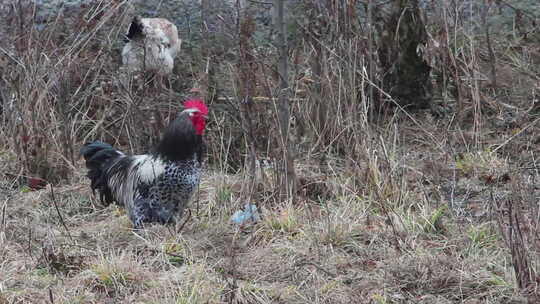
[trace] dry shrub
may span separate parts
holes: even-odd
[[[1,42],[5,58],[2,62],[2,108],[1,123],[2,143],[8,153],[13,154],[17,161],[12,163],[7,173],[10,177],[28,177],[53,183],[68,179],[75,168],[81,143],[98,138],[114,144],[129,145],[131,151],[146,151],[158,136],[156,131],[162,127],[172,108],[177,109],[181,104],[170,103],[173,91],[154,92],[152,86],[145,82],[145,77],[125,75],[120,68],[121,33],[129,19],[130,6],[124,1],[88,1],[73,10],[65,8],[55,15],[52,11],[38,24],[36,20],[37,11],[43,12],[43,8],[38,7],[33,2],[19,1],[18,5],[8,6],[1,12],[4,19],[2,36],[9,37]]]
[[[410,300],[424,297],[427,295],[434,295],[441,296],[445,299],[455,301],[463,301],[476,298],[480,293],[486,298],[490,298],[500,296],[499,293],[504,294],[510,287],[500,278],[482,269],[482,265],[477,265],[470,262],[466,266],[460,261],[454,257],[440,256],[426,257],[416,256],[404,257],[397,263],[388,267],[389,281],[395,281],[395,287],[409,296]],[[468,267],[467,271],[463,271],[463,267]]]
[[[539,290],[540,280],[538,265],[539,261],[540,245],[539,235],[540,231],[539,220],[539,208],[535,197],[531,197],[530,193],[534,192],[527,183],[517,181],[512,183],[513,192],[511,197],[492,202],[497,205],[497,220],[500,232],[504,241],[504,245],[509,249],[516,282],[519,290],[529,297],[531,301],[534,299],[538,300],[540,294]]]

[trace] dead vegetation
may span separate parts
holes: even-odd
[[[529,3],[530,12],[510,1],[488,2],[475,6],[466,0],[424,6],[428,42],[419,51],[431,68],[433,95],[429,109],[412,112],[399,107],[381,83],[384,71],[373,54],[378,48],[378,31],[364,21],[383,22],[384,5],[365,6],[364,1],[348,1],[349,5],[338,5],[336,1],[299,1],[288,11],[298,18],[286,28],[293,33],[289,39],[291,135],[295,153],[296,199],[280,200],[278,172],[274,165],[279,158],[276,98],[280,95],[275,65],[276,47],[259,40],[266,29],[260,22],[264,4],[253,4],[237,15],[205,12],[209,22],[203,39],[215,39],[214,47],[202,53],[213,60],[201,60],[197,40],[188,41],[165,88],[160,90],[143,75],[127,76],[120,66],[121,34],[134,13],[126,1],[92,1],[77,10],[67,10],[38,27],[39,7],[29,1],[3,2],[0,54],[0,303],[481,303],[536,303],[539,299],[540,216],[538,201],[538,119],[539,62],[538,4]],[[144,152],[152,145],[162,125],[173,115],[186,95],[218,92],[210,107],[207,170],[191,209],[191,218],[177,234],[173,227],[153,226],[135,235],[123,210],[114,206],[104,207],[91,195],[77,151],[86,140],[102,139],[131,152]],[[237,226],[230,222],[231,215],[249,202],[258,205],[262,219],[257,224]],[[514,27],[505,26],[503,16],[513,16]],[[219,63],[209,76],[206,62]],[[179,26],[180,35],[191,35]]]

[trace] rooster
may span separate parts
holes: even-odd
[[[157,222],[162,224],[175,223],[182,215],[185,208],[200,180],[203,145],[202,137],[204,133],[208,108],[201,100],[189,100],[184,103],[184,109],[180,114],[168,127],[164,132],[159,142],[151,154],[137,155],[127,155],[108,144],[98,141],[85,144],[80,151],[85,160],[92,191],[98,190],[102,202],[108,205],[113,202],[126,208],[129,217],[135,229],[143,229],[143,223]]]
[[[135,16],[130,25],[126,37],[128,42],[124,47],[122,51],[122,63],[127,67],[130,72],[137,71],[147,70],[155,72],[160,75],[166,75],[172,72],[174,64],[174,60],[181,47],[181,41],[178,36],[178,31],[176,26],[169,21],[163,18],[143,18]]]

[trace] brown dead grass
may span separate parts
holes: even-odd
[[[240,229],[229,222],[230,215],[243,204],[238,201],[241,176],[208,171],[203,179],[198,197],[190,206],[193,216],[179,235],[160,225],[152,225],[140,234],[133,233],[125,213],[113,205],[103,209],[89,191],[81,170],[78,182],[55,189],[56,202],[67,228],[63,226],[50,194],[50,188],[25,193],[3,190],[2,201],[6,202],[6,218],[0,234],[2,262],[0,270],[5,276],[1,283],[1,296],[8,303],[40,303],[49,301],[50,293],[56,303],[283,303],[526,303],[515,290],[508,252],[503,245],[493,221],[486,215],[480,220],[473,215],[460,215],[450,209],[438,209],[437,205],[451,204],[441,196],[431,203],[423,196],[429,187],[418,180],[401,189],[404,200],[400,205],[389,206],[388,216],[372,198],[350,194],[347,189],[355,186],[350,182],[338,183],[340,188],[333,199],[317,202],[307,200],[292,204],[260,204],[264,219],[256,225]],[[337,174],[327,180],[347,180],[336,169]],[[475,168],[482,172],[483,162],[475,162]],[[443,167],[455,167],[455,161],[451,159]],[[417,174],[421,169],[408,162]],[[473,179],[472,174],[463,175],[462,179]],[[424,176],[435,173],[424,170]],[[200,211],[196,215],[197,199]]]

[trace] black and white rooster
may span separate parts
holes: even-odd
[[[199,100],[189,100],[184,103],[184,109],[180,114],[168,127],[164,132],[160,141],[151,154],[137,155],[127,155],[115,149],[109,144],[98,141],[85,144],[81,149],[80,153],[85,159],[92,190],[98,190],[101,201],[107,204],[113,202],[126,208],[135,229],[143,229],[143,223],[155,222],[162,223],[173,223],[182,216],[183,211],[200,181],[203,144],[202,136],[204,132],[208,110],[205,104]]]

